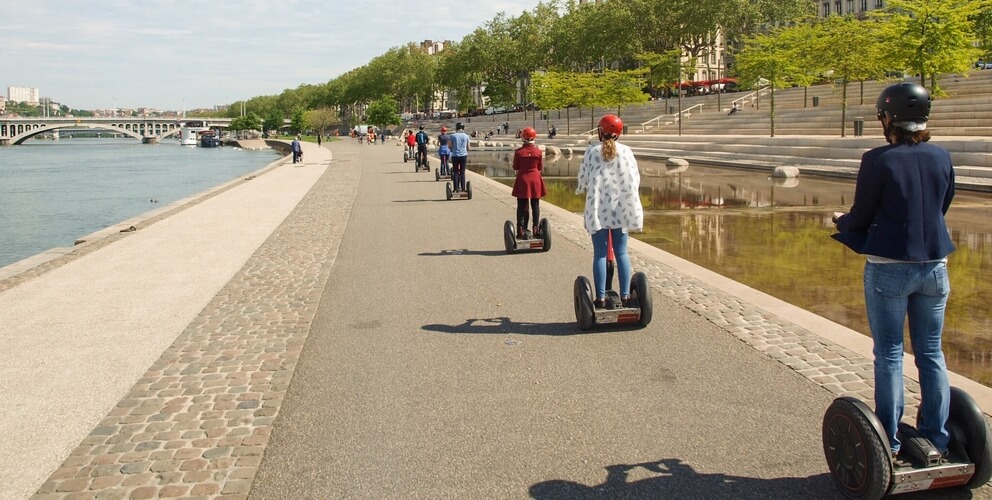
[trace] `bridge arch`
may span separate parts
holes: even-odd
[[[8,138],[11,144],[18,145],[23,143],[28,139],[37,135],[61,129],[97,129],[110,131],[131,137],[139,140],[143,139],[141,135],[116,125],[87,123],[85,124],[70,124],[65,124],[50,125],[40,124],[18,124],[15,129],[18,133]]]

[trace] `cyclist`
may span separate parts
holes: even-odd
[[[430,139],[428,135],[424,130],[424,126],[420,125],[415,137],[415,141],[417,146],[417,159],[418,165],[422,165],[427,166],[427,146]]]

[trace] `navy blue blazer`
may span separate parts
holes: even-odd
[[[941,147],[924,142],[915,145],[905,144],[894,144],[870,150],[863,155],[858,175],[854,202],[850,212],[838,218],[837,225],[838,233],[831,236],[856,252],[898,260],[916,262],[942,259],[955,250],[946,226],[944,217],[954,195],[954,173],[949,153]]]

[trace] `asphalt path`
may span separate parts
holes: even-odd
[[[591,254],[579,245],[557,234],[550,253],[504,254],[501,225],[514,216],[510,197],[475,188],[472,201],[445,201],[444,185],[402,161],[400,147],[333,143],[336,160],[360,162],[362,173],[357,198],[309,337],[253,487],[251,498],[832,498],[836,496],[824,463],[820,437],[821,420],[832,395],[778,362],[740,342],[699,315],[654,294],[654,321],[646,328],[580,331],[573,320],[572,287],[576,275],[591,273]],[[469,174],[476,186],[491,181]]]

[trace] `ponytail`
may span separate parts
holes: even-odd
[[[611,137],[612,138],[605,138],[602,142],[602,150],[601,152],[603,160],[608,161],[612,160],[616,155],[616,145],[615,138]]]

